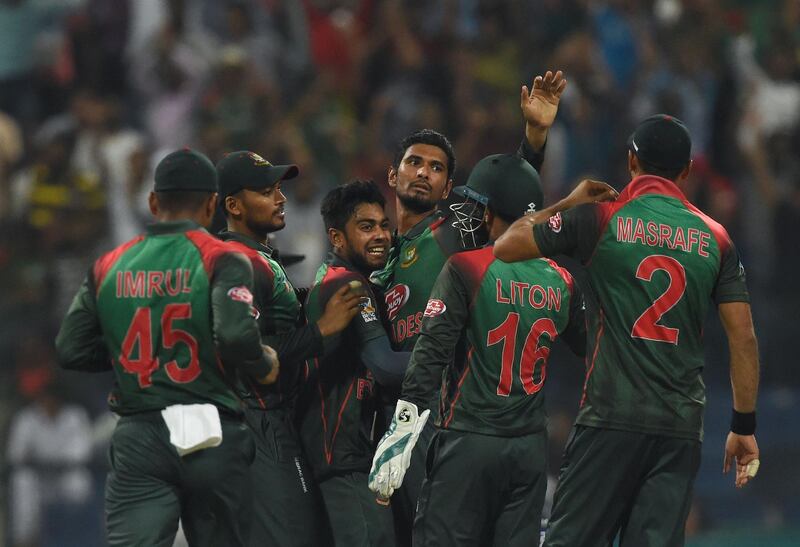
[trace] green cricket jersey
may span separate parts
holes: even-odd
[[[369,472],[374,451],[373,429],[380,404],[376,394],[374,378],[360,358],[360,351],[367,341],[386,335],[376,305],[377,301],[365,277],[356,271],[354,267],[335,255],[330,255],[317,272],[316,280],[307,297],[306,311],[309,322],[315,321],[321,316],[328,301],[339,288],[353,280],[361,281],[365,291],[360,311],[322,357],[306,360],[304,383],[297,403],[296,418],[305,453],[317,479],[322,480],[336,473],[355,471]]]
[[[537,259],[511,264],[494,259],[492,245],[483,248],[459,253],[450,258],[436,281],[425,311],[419,339],[414,349],[404,383],[401,397],[424,408],[439,389],[444,368],[450,366],[454,369],[445,377],[453,379],[445,387],[437,425],[443,428],[503,436],[524,435],[543,430],[546,425],[542,388],[546,378],[548,357],[553,343],[560,336],[581,356],[585,349],[586,330],[582,297],[570,274],[550,260]],[[466,347],[459,347],[459,340],[466,340]]]
[[[210,235],[192,221],[181,221],[150,225],[146,236],[140,236],[97,259],[67,313],[56,341],[60,363],[66,368],[93,371],[114,369],[116,385],[109,397],[110,409],[122,415],[162,409],[171,404],[211,403],[235,413],[241,412],[241,403],[231,387],[228,375],[234,366],[258,378],[270,372],[271,364],[264,355],[252,305],[252,269],[247,259]]]
[[[371,277],[384,290],[387,318],[392,327],[390,335],[395,351],[412,351],[418,338],[428,298],[439,273],[450,256],[467,248],[461,238],[459,230],[453,226],[454,216],[449,212],[435,211],[404,234],[396,234],[386,267]],[[527,141],[523,141],[517,153],[538,170],[543,162],[544,149],[538,152],[533,151]]]
[[[300,386],[305,359],[321,354],[323,350],[323,339],[315,323],[306,326],[305,314],[294,289],[278,259],[277,251],[244,235],[224,230],[219,237],[250,258],[254,274],[254,307],[257,311],[259,328],[264,342],[274,348],[278,354],[281,368],[278,381],[271,385],[263,385],[246,376],[242,378],[241,395],[250,408],[266,409],[293,406]]]
[[[550,218],[548,222],[534,227],[534,237],[541,252],[546,256],[564,253],[580,259],[587,268],[589,287],[585,287],[588,315],[587,375],[577,423],[582,425],[701,440],[705,393],[701,373],[704,365],[702,335],[709,304],[749,300],[744,270],[734,246],[724,228],[692,205],[672,181],[648,175],[634,178],[614,202],[582,206]]]

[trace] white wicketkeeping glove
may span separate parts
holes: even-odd
[[[409,466],[413,448],[430,414],[430,410],[426,410],[420,414],[416,405],[403,400],[399,400],[390,426],[377,447],[369,477],[369,488],[377,494],[380,499],[388,500],[396,489],[401,486],[405,473]]]

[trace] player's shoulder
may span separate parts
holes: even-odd
[[[449,257],[445,267],[454,270],[469,285],[477,285],[483,278],[488,270],[496,260],[493,253],[493,247],[489,245],[475,249],[462,251],[454,254]]]
[[[260,251],[242,243],[234,240],[226,240],[222,242],[233,252],[241,253],[249,259],[255,272],[264,274],[271,278],[275,276],[274,266]]]
[[[708,228],[714,237],[721,251],[725,251],[732,246],[732,241],[726,228],[720,223],[687,200],[684,203],[687,210],[702,221]]]
[[[99,286],[105,276],[118,260],[129,250],[144,240],[144,235],[139,235],[100,256],[95,262],[92,269],[95,283]]]
[[[248,256],[243,252],[237,248],[230,246],[228,242],[220,240],[202,229],[194,229],[185,232],[185,237],[193,244],[200,254],[201,258],[206,269],[209,273],[221,264],[236,264],[240,267],[243,263],[247,268],[251,268],[251,262]]]

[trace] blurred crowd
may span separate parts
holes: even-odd
[[[333,186],[359,176],[384,184],[396,143],[413,130],[427,126],[447,134],[455,144],[458,165],[454,179],[463,183],[472,164],[488,153],[515,150],[524,133],[519,107],[519,88],[547,69],[563,69],[569,82],[547,144],[543,181],[548,202],[563,196],[579,178],[592,177],[621,188],[626,182],[626,138],[638,120],[661,111],[681,118],[692,132],[694,167],[688,197],[726,227],[735,239],[747,270],[762,353],[764,385],[800,386],[791,351],[800,296],[792,275],[800,265],[797,235],[800,231],[800,0],[0,0],[0,277],[5,288],[0,299],[0,415],[7,431],[3,488],[37,491],[29,469],[59,474],[68,499],[83,502],[92,497],[85,479],[101,459],[104,397],[103,383],[53,374],[52,336],[90,262],[103,250],[133,237],[148,220],[145,197],[151,188],[153,166],[168,152],[187,145],[199,149],[215,161],[228,151],[250,148],[275,163],[299,163],[302,176],[288,185],[287,228],[275,238],[280,251],[307,257],[289,270],[296,286],[309,285],[327,247],[319,212],[319,199]],[[42,495],[11,510],[6,535],[14,545],[39,544]],[[709,355],[708,384],[724,386],[727,364],[724,350]],[[34,435],[63,448],[59,452],[37,445]]]

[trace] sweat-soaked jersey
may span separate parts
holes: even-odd
[[[438,388],[444,367],[452,366],[449,383],[443,389],[442,405],[437,425],[444,428],[502,436],[524,435],[545,429],[546,421],[542,389],[545,383],[550,347],[561,336],[572,349],[582,355],[585,348],[585,326],[582,297],[570,274],[550,260],[536,259],[510,264],[494,259],[492,245],[481,249],[461,252],[451,257],[437,279],[426,308],[419,338],[413,352],[402,390],[402,398],[425,408]]]
[[[318,271],[313,285],[307,297],[306,312],[309,322],[315,322],[322,314],[328,301],[343,285],[355,280],[361,282],[363,294],[361,308],[345,330],[327,348],[324,356],[306,360],[303,384],[296,407],[297,426],[306,456],[316,479],[321,480],[338,473],[357,471],[365,472],[370,469],[374,444],[373,436],[379,405],[373,376],[360,359],[360,351],[367,342],[386,335],[380,319],[375,296],[369,287],[367,279],[341,258],[331,255]]]
[[[264,342],[274,348],[280,361],[280,373],[276,383],[269,385],[263,385],[244,375],[239,386],[241,395],[249,407],[262,409],[293,408],[301,383],[305,359],[323,352],[323,339],[316,324],[306,325],[305,315],[294,289],[277,257],[275,250],[244,235],[224,230],[219,235],[220,239],[229,242],[232,247],[249,257],[253,266],[254,282],[254,307],[257,311],[259,328]]]
[[[673,182],[647,174],[633,179],[614,202],[585,205],[551,217],[548,222],[534,227],[534,237],[543,256],[566,254],[581,260],[587,269],[589,287],[585,287],[588,323],[587,372],[577,423],[582,425],[701,440],[705,393],[701,374],[704,364],[702,334],[709,303],[749,302],[744,269],[725,228],[692,205]]]
[[[237,367],[257,378],[266,375],[271,366],[264,355],[252,307],[252,269],[246,258],[188,220],[150,225],[146,236],[139,236],[101,257],[95,262],[67,314],[56,342],[60,358],[70,368],[92,371],[113,368],[116,384],[109,398],[110,409],[122,415],[162,409],[171,404],[211,403],[235,413],[241,412],[241,403],[230,385],[232,368]]]
[[[396,235],[385,269],[373,274],[371,279],[383,288],[387,317],[390,324],[390,335],[394,351],[411,351],[418,338],[425,308],[434,283],[448,258],[455,253],[469,248],[462,241],[459,230],[452,225],[456,218],[448,212],[435,211],[405,233]],[[526,140],[516,152],[538,170],[543,163],[543,151],[536,152],[531,149]]]

